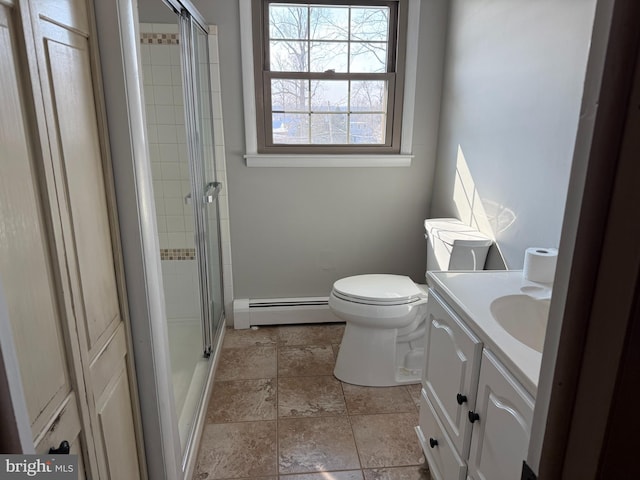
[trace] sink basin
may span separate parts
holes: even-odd
[[[538,352],[542,352],[549,310],[549,299],[544,300],[533,298],[531,296],[520,294],[515,294],[496,298],[490,305],[491,314],[501,327],[517,340]]]

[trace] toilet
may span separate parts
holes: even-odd
[[[368,274],[343,278],[335,282],[329,298],[329,306],[336,316],[346,322],[346,326],[335,365],[334,376],[347,383],[364,386],[390,386],[420,382],[425,349],[427,286],[414,283],[408,276],[385,274]],[[425,219],[425,237],[427,241],[427,270],[482,270],[492,239],[455,218]]]

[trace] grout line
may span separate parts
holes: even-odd
[[[345,394],[344,391],[344,383],[340,380],[340,387],[342,392],[343,398],[345,404],[345,408],[347,411],[347,420],[351,429],[352,435],[357,456],[360,467],[360,471],[364,479],[363,465],[362,460],[355,433],[349,412]],[[334,355],[335,358],[335,352]]]

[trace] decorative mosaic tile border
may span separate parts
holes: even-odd
[[[161,260],[195,260],[195,248],[179,248],[177,249],[160,249]]]
[[[141,43],[144,44],[175,45],[179,44],[179,34],[159,33],[141,33]]]

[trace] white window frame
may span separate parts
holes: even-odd
[[[239,0],[241,30],[241,50],[242,62],[246,153],[244,157],[248,167],[409,167],[413,158],[412,152],[414,109],[416,90],[416,81],[420,4],[420,0],[409,0],[406,39],[405,75],[403,105],[400,154],[346,154],[342,155],[328,154],[266,154],[258,153],[258,139],[257,135],[253,40],[251,0]]]

